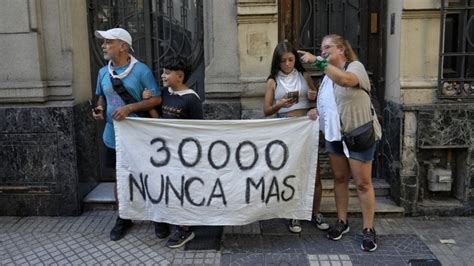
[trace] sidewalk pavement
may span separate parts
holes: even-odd
[[[303,232],[296,236],[287,230],[286,221],[280,219],[258,222],[245,226],[221,227],[195,227],[197,237],[183,248],[173,250],[165,247],[166,240],[157,239],[154,234],[154,228],[151,222],[135,221],[132,230],[120,241],[114,242],[109,240],[109,233],[114,224],[117,211],[89,211],[78,217],[0,217],[0,265],[28,264],[33,265],[95,265],[99,264],[156,265],[274,265],[405,265],[412,259],[437,259],[444,265],[471,265],[474,260],[474,217],[428,217],[376,218],[376,228],[379,248],[373,253],[362,252],[360,248],[361,234],[361,218],[353,218],[348,221],[352,230],[339,241],[327,240],[324,232],[317,230],[310,222],[303,222]],[[441,243],[447,240],[452,243]]]

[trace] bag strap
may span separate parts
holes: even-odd
[[[130,104],[138,102],[133,97],[126,89],[122,82],[120,86],[114,84],[114,78],[110,75],[109,75],[112,85],[112,86],[114,90],[124,102],[126,104]],[[133,113],[136,113],[138,116],[143,117],[150,117],[149,113],[146,111],[137,111]],[[113,71],[113,75],[117,75],[115,71]]]
[[[126,104],[136,103],[137,102],[133,97],[125,88],[122,82],[122,86],[118,86],[114,85],[114,77],[113,79],[112,75],[109,75],[110,80],[112,84],[112,86],[114,90],[121,98]],[[114,75],[116,75],[116,73],[114,70]]]
[[[375,110],[371,101],[371,96],[370,92],[362,88],[361,89],[367,94],[369,98],[370,106],[372,113],[372,117],[376,114],[375,111]],[[347,71],[347,69],[350,63],[354,62],[350,60],[347,60],[345,63],[344,67],[344,71]],[[343,126],[341,118],[340,117],[341,132],[343,127]]]
[[[344,69],[346,71],[349,65],[349,64],[353,61],[349,60],[345,62]],[[361,89],[368,94],[369,98],[371,98],[371,92],[368,91],[364,89]]]

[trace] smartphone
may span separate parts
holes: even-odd
[[[95,114],[98,114],[99,112],[96,108],[96,107],[92,100],[91,99],[87,100],[89,101],[89,105],[92,110]]]
[[[291,92],[287,92],[287,97],[288,99],[293,98],[295,101],[295,103],[298,103],[299,97],[299,91],[289,91]]]

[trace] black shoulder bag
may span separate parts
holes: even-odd
[[[111,82],[113,86],[114,91],[118,94],[125,103],[126,104],[130,104],[138,102],[133,97],[126,89],[123,84],[122,80],[119,78],[113,78],[111,74],[110,76],[109,74]],[[145,111],[139,111],[137,112],[133,112],[135,113],[141,117],[150,117],[149,113]],[[114,74],[116,74],[115,71]]]
[[[357,152],[366,150],[370,148],[376,141],[374,128],[373,125],[373,118],[372,120],[354,129],[349,132],[342,132],[342,139],[346,144],[347,148],[352,151],[356,151]],[[350,61],[347,61],[344,68],[346,71],[348,64],[349,66]],[[374,114],[374,109],[371,103],[372,117]],[[370,96],[369,92],[363,89],[367,94],[370,101]],[[342,126],[342,120],[341,122],[341,128]]]

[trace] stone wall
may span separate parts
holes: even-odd
[[[240,119],[263,118],[263,102],[266,79],[269,73],[273,50],[278,41],[278,23],[277,19],[278,7],[277,0],[239,0],[237,1],[204,1],[205,18],[204,22],[205,28],[205,62],[206,66],[205,79],[206,100],[204,104],[205,118],[210,119]]]
[[[450,103],[444,104],[413,106],[404,106],[404,130],[402,139],[401,156],[402,164],[400,176],[400,203],[409,212],[413,214],[434,214],[457,215],[465,213],[472,209],[471,202],[472,198],[474,159],[473,161],[474,143],[474,104],[467,103],[463,104]],[[428,168],[428,163],[433,157],[440,160],[439,167],[451,169],[453,180],[451,191],[443,192],[435,192],[429,191],[427,178]]]
[[[91,112],[84,106],[73,106],[70,101],[22,106],[14,105],[0,107],[0,117],[6,118],[0,120],[0,162],[0,215],[79,215],[81,211],[81,201],[85,194],[91,190],[96,181],[98,165],[97,153],[95,140],[95,123],[83,119]]]
[[[241,91],[239,79],[240,77],[240,68],[238,54],[238,35],[236,19],[237,9],[235,1],[204,1],[204,34],[205,78],[205,94],[204,111],[206,119],[240,119],[241,113],[241,106],[240,99]]]
[[[263,100],[265,92],[266,79],[269,75],[273,52],[278,42],[278,3],[274,0],[238,0],[237,18],[239,39],[239,51],[241,92],[242,114],[242,119],[257,118],[263,118]]]
[[[90,77],[89,48],[87,30],[87,9],[85,1],[26,0],[24,1],[4,0],[0,12],[0,45],[8,49],[0,55],[0,162],[0,215],[77,215],[81,213],[82,199],[93,187],[97,182],[99,171],[98,163],[96,122],[92,120],[90,110],[86,101],[92,94]]]
[[[382,176],[390,185],[390,189],[391,197],[400,205],[402,200],[405,200],[402,195],[402,185],[400,177],[401,167],[402,169],[401,158],[401,142],[403,119],[403,113],[401,105],[390,101],[386,101],[384,110],[383,111],[384,120],[383,125],[383,130],[382,147],[383,153],[381,161]],[[406,208],[410,206],[402,206]]]

